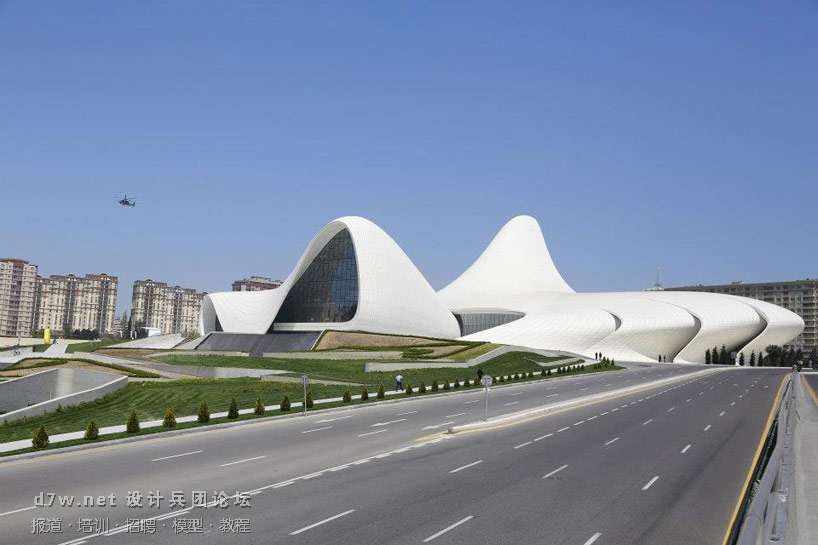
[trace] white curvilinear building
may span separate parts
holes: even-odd
[[[805,324],[799,316],[771,303],[721,294],[657,291],[602,293],[576,293],[561,276],[551,258],[536,219],[520,215],[507,222],[473,264],[449,285],[436,292],[394,240],[374,223],[361,217],[342,217],[328,224],[313,238],[293,271],[278,289],[265,291],[212,293],[203,297],[200,324],[201,333],[220,332],[256,334],[350,330],[494,342],[534,348],[562,350],[588,356],[599,352],[619,360],[648,362],[660,359],[682,363],[704,362],[706,349],[724,345],[729,352],[759,352],[769,345],[783,345],[801,333]]]

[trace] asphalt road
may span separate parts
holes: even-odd
[[[784,371],[773,369],[723,369],[705,377],[684,379],[672,385],[581,406],[511,426],[451,436],[438,435],[449,426],[482,418],[482,393],[473,391],[274,421],[267,420],[229,428],[135,442],[0,464],[0,544],[107,543],[434,543],[675,544],[718,544],[730,519]],[[496,415],[698,371],[703,367],[663,365],[495,388],[491,394],[491,414]],[[183,492],[189,508],[193,491],[200,490],[212,501],[214,492],[249,492],[250,508],[234,506],[185,509],[168,505],[173,491]],[[33,498],[41,492],[77,497],[117,495],[116,508],[55,507],[32,508]],[[76,531],[79,517],[108,518],[114,535],[95,536]],[[127,519],[153,518],[157,534],[129,533],[122,525]],[[62,532],[32,535],[32,519],[62,519]],[[129,489],[143,493],[143,508],[125,506]],[[202,533],[175,534],[175,529],[202,519]],[[148,507],[148,492],[158,490],[164,496],[160,508]],[[235,533],[247,518],[251,533],[236,534],[219,527],[222,520]]]

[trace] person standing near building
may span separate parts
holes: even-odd
[[[395,378],[396,386],[396,390],[401,391],[403,390],[403,384],[402,386],[403,377],[401,374],[397,374]]]

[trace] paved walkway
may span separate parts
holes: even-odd
[[[794,443],[794,456],[795,460],[793,485],[795,489],[794,499],[796,515],[794,521],[790,520],[787,535],[787,542],[792,545],[808,545],[814,543],[813,539],[818,535],[818,463],[815,458],[818,451],[818,372],[804,373],[797,373],[795,393],[795,404],[797,421]]]

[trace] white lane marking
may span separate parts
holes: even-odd
[[[691,402],[692,400],[693,399],[690,398],[686,399],[686,402]]]
[[[599,415],[595,415],[590,417],[586,420],[588,421],[591,421],[599,417],[597,416]]]
[[[612,412],[616,412],[620,409],[618,408],[614,408],[610,411]]]
[[[435,429],[449,425],[454,423],[454,421],[448,421],[443,423],[435,425],[431,425],[423,427],[422,430],[426,430]]]
[[[565,431],[570,429],[570,426],[565,426],[567,427],[560,428],[558,431],[557,429],[557,433]]]
[[[589,389],[588,387],[582,387],[584,388],[580,388],[579,391],[583,391]]]
[[[616,437],[604,443],[605,446],[607,446],[619,440],[619,437]]]
[[[532,441],[527,441],[512,448],[517,449],[522,448],[531,444],[532,444]]]
[[[333,426],[325,426],[323,427],[315,428],[302,431],[301,433],[304,434],[327,430],[333,428]]]
[[[345,419],[352,418],[356,415],[348,415],[346,416],[342,416],[338,417],[319,420],[316,421],[316,423],[327,423]]]
[[[457,413],[449,415],[444,416],[444,418],[451,418],[465,415],[467,413],[463,412],[459,412],[461,413]]]
[[[729,405],[734,406],[735,405],[735,401],[734,401]]]
[[[655,476],[647,482],[640,490],[645,491],[649,489],[659,478],[659,476]]]
[[[585,545],[591,545],[597,541],[600,536],[603,535],[599,532],[597,532],[587,540],[584,544]]]
[[[472,404],[477,403],[481,401],[480,399],[475,399],[477,400],[472,400],[464,402],[464,404]]]
[[[691,448],[691,444],[688,444],[682,449],[680,453],[683,454],[684,454]]]
[[[290,533],[291,536],[299,534],[324,524],[345,516],[355,512],[354,508],[346,511],[333,516],[312,524]]]
[[[519,401],[512,401],[514,402],[509,402],[504,404],[504,406],[511,406],[515,405],[519,403]]]
[[[667,412],[671,412],[676,409],[675,408],[675,407],[672,407],[668,409]]]
[[[648,424],[652,422],[653,420],[652,418],[642,423],[643,426]]]
[[[0,516],[4,516],[14,514],[20,512],[31,510],[36,508],[36,506],[28,506],[30,507],[25,507],[2,513],[0,513]]]
[[[560,395],[557,393],[553,393],[555,394],[550,394],[545,396],[545,398],[547,398],[556,396]]]
[[[548,473],[541,478],[546,479],[562,471],[568,467],[568,465],[566,464]]]
[[[364,437],[365,437],[381,433],[388,431],[388,429],[386,428],[381,428],[383,429],[376,430],[374,431],[361,434],[358,435],[359,438]]]
[[[576,426],[583,424],[585,421],[585,420],[581,420],[577,422],[573,425]]]
[[[404,416],[418,413],[418,410],[413,410],[415,411],[409,411],[401,413],[396,414],[396,416]]]
[[[553,433],[549,433],[545,435],[543,435],[538,437],[533,440],[535,442],[537,442],[553,435]]]
[[[711,427],[711,426],[709,423],[704,429],[703,431],[708,431]]]
[[[473,515],[469,515],[453,524],[428,537],[423,540],[423,543],[427,543],[446,533],[467,522],[473,519],[474,517]]]
[[[385,422],[379,422],[372,425],[370,426],[373,427],[377,427],[390,425],[390,424],[402,422],[407,420],[406,418],[402,418],[402,419],[393,420]]]
[[[181,457],[196,454],[203,452],[203,450],[195,450],[197,451],[192,451],[173,455],[157,458],[151,460],[151,462],[154,462],[166,460]]]
[[[263,456],[259,456],[240,460],[223,464],[220,465],[220,467],[225,467],[234,465],[246,462],[251,461],[262,459],[266,457],[265,455],[261,455]]]
[[[272,488],[280,488],[284,487],[289,486],[295,483],[295,482],[296,481],[292,480],[291,481],[287,481],[282,483],[278,483],[272,486]]]
[[[515,396],[522,395],[523,392],[516,392],[508,394],[511,396]]]
[[[722,415],[726,414],[725,411],[721,411],[719,415],[719,417],[724,416]]]
[[[609,412],[607,411],[600,413],[600,416],[603,416],[609,414]]]
[[[448,473],[453,474],[466,469],[477,465],[482,463],[483,461],[482,459],[471,463],[461,466],[450,471]]]

